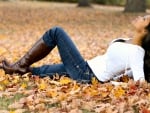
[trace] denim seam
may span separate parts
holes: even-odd
[[[69,48],[65,49],[67,50],[67,52],[71,59],[72,64],[75,64],[73,65],[77,70],[78,68],[79,73],[83,72],[84,71],[80,68],[79,64],[76,63],[76,61],[74,61],[74,57],[71,53],[70,55],[70,51],[73,51]],[[63,41],[60,37],[60,41],[63,42],[64,45],[64,39]]]

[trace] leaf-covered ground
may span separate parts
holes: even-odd
[[[16,2],[11,1],[9,2],[0,2],[0,60],[7,58],[11,62],[15,62],[34,44],[36,40],[40,38],[45,31],[54,26],[62,26],[76,44],[84,58],[89,59],[97,55],[104,53],[110,41],[117,37],[123,37],[132,36],[133,29],[130,23],[137,15],[146,15],[144,14],[131,14],[123,13],[123,7],[99,6],[94,4],[92,8],[80,8],[75,4],[39,2]],[[26,74],[22,76],[18,75],[7,75],[0,69],[0,113],[150,113],[150,84],[146,83],[142,84],[136,83],[131,80],[127,81],[127,76],[121,79],[125,82],[120,85],[114,85],[111,83],[100,84],[93,77],[92,84],[81,84],[66,77],[60,77],[56,75],[53,80],[47,77],[43,78],[29,74]],[[55,49],[52,53],[42,60],[32,65],[37,66],[48,63],[51,64],[61,62],[59,56],[57,49]]]

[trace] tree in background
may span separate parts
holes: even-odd
[[[91,0],[78,0],[78,6],[84,7],[88,7],[91,6],[90,1]]]
[[[123,11],[128,12],[145,12],[146,10],[146,0],[128,0],[126,1],[125,10]]]

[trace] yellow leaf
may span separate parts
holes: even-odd
[[[99,91],[97,90],[91,89],[91,96],[95,96],[99,94]]]
[[[9,111],[9,113],[15,113],[15,111]]]
[[[7,36],[3,34],[0,34],[0,39],[4,39],[8,37]]]
[[[80,88],[80,86],[79,85],[75,83],[73,87],[74,90],[76,90]]]
[[[6,77],[5,74],[4,70],[0,70],[0,82],[4,81]]]
[[[84,91],[87,95],[91,96],[95,96],[99,94],[99,91],[90,87],[86,87],[88,88],[84,89]]]
[[[21,88],[25,89],[26,87],[27,89],[27,83],[22,83],[21,86]]]
[[[7,50],[5,48],[1,47],[0,48],[0,53],[1,55],[7,52]]]
[[[55,91],[51,92],[51,96],[53,97],[56,97],[57,96],[57,92],[53,92]]]
[[[123,87],[117,87],[117,88],[113,90],[113,95],[118,98],[119,97],[123,96],[125,94],[125,90],[123,89],[121,88]]]
[[[77,82],[75,82],[73,87],[71,91],[70,92],[71,96],[72,95],[79,92],[81,88],[75,83]]]
[[[0,85],[0,91],[3,91],[4,90],[4,86]]]
[[[12,83],[16,83],[15,84],[19,82],[20,78],[19,76],[14,76],[14,80],[12,80]]]
[[[11,82],[15,84],[19,82],[17,79],[15,79]]]
[[[100,93],[103,98],[108,96],[109,94],[109,92],[104,92],[104,91]]]
[[[4,70],[0,70],[0,75],[2,76],[6,75],[5,74]]]
[[[3,82],[4,85],[8,85],[9,83],[8,79],[5,79]]]
[[[63,84],[68,84],[72,82],[72,80],[70,78],[66,77],[64,77],[64,76],[60,78],[60,82],[63,86]]]
[[[41,90],[45,90],[47,88],[47,84],[48,83],[44,82],[43,78],[40,84],[39,82],[38,88]]]
[[[111,91],[112,90],[114,86],[110,84],[106,86],[107,90],[107,91]]]
[[[95,85],[99,83],[97,79],[94,77],[92,77],[92,81],[91,81],[93,85]]]
[[[46,96],[51,97],[56,97],[57,96],[57,92],[56,91],[48,90],[46,92]]]
[[[60,94],[59,93],[58,100],[61,101],[62,101],[67,98],[68,95],[64,93]]]
[[[44,83],[40,83],[42,84],[39,84],[39,89],[42,90],[46,89],[46,85]]]
[[[150,92],[148,95],[149,101],[150,99]]]
[[[29,73],[25,73],[27,74],[22,75],[22,79],[27,82],[31,81],[30,80],[30,76],[33,74]]]

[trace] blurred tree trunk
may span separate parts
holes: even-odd
[[[79,6],[83,7],[87,7],[92,6],[90,4],[90,0],[78,0],[78,6],[81,7]]]
[[[124,12],[145,12],[146,10],[146,0],[127,0],[126,3]]]

